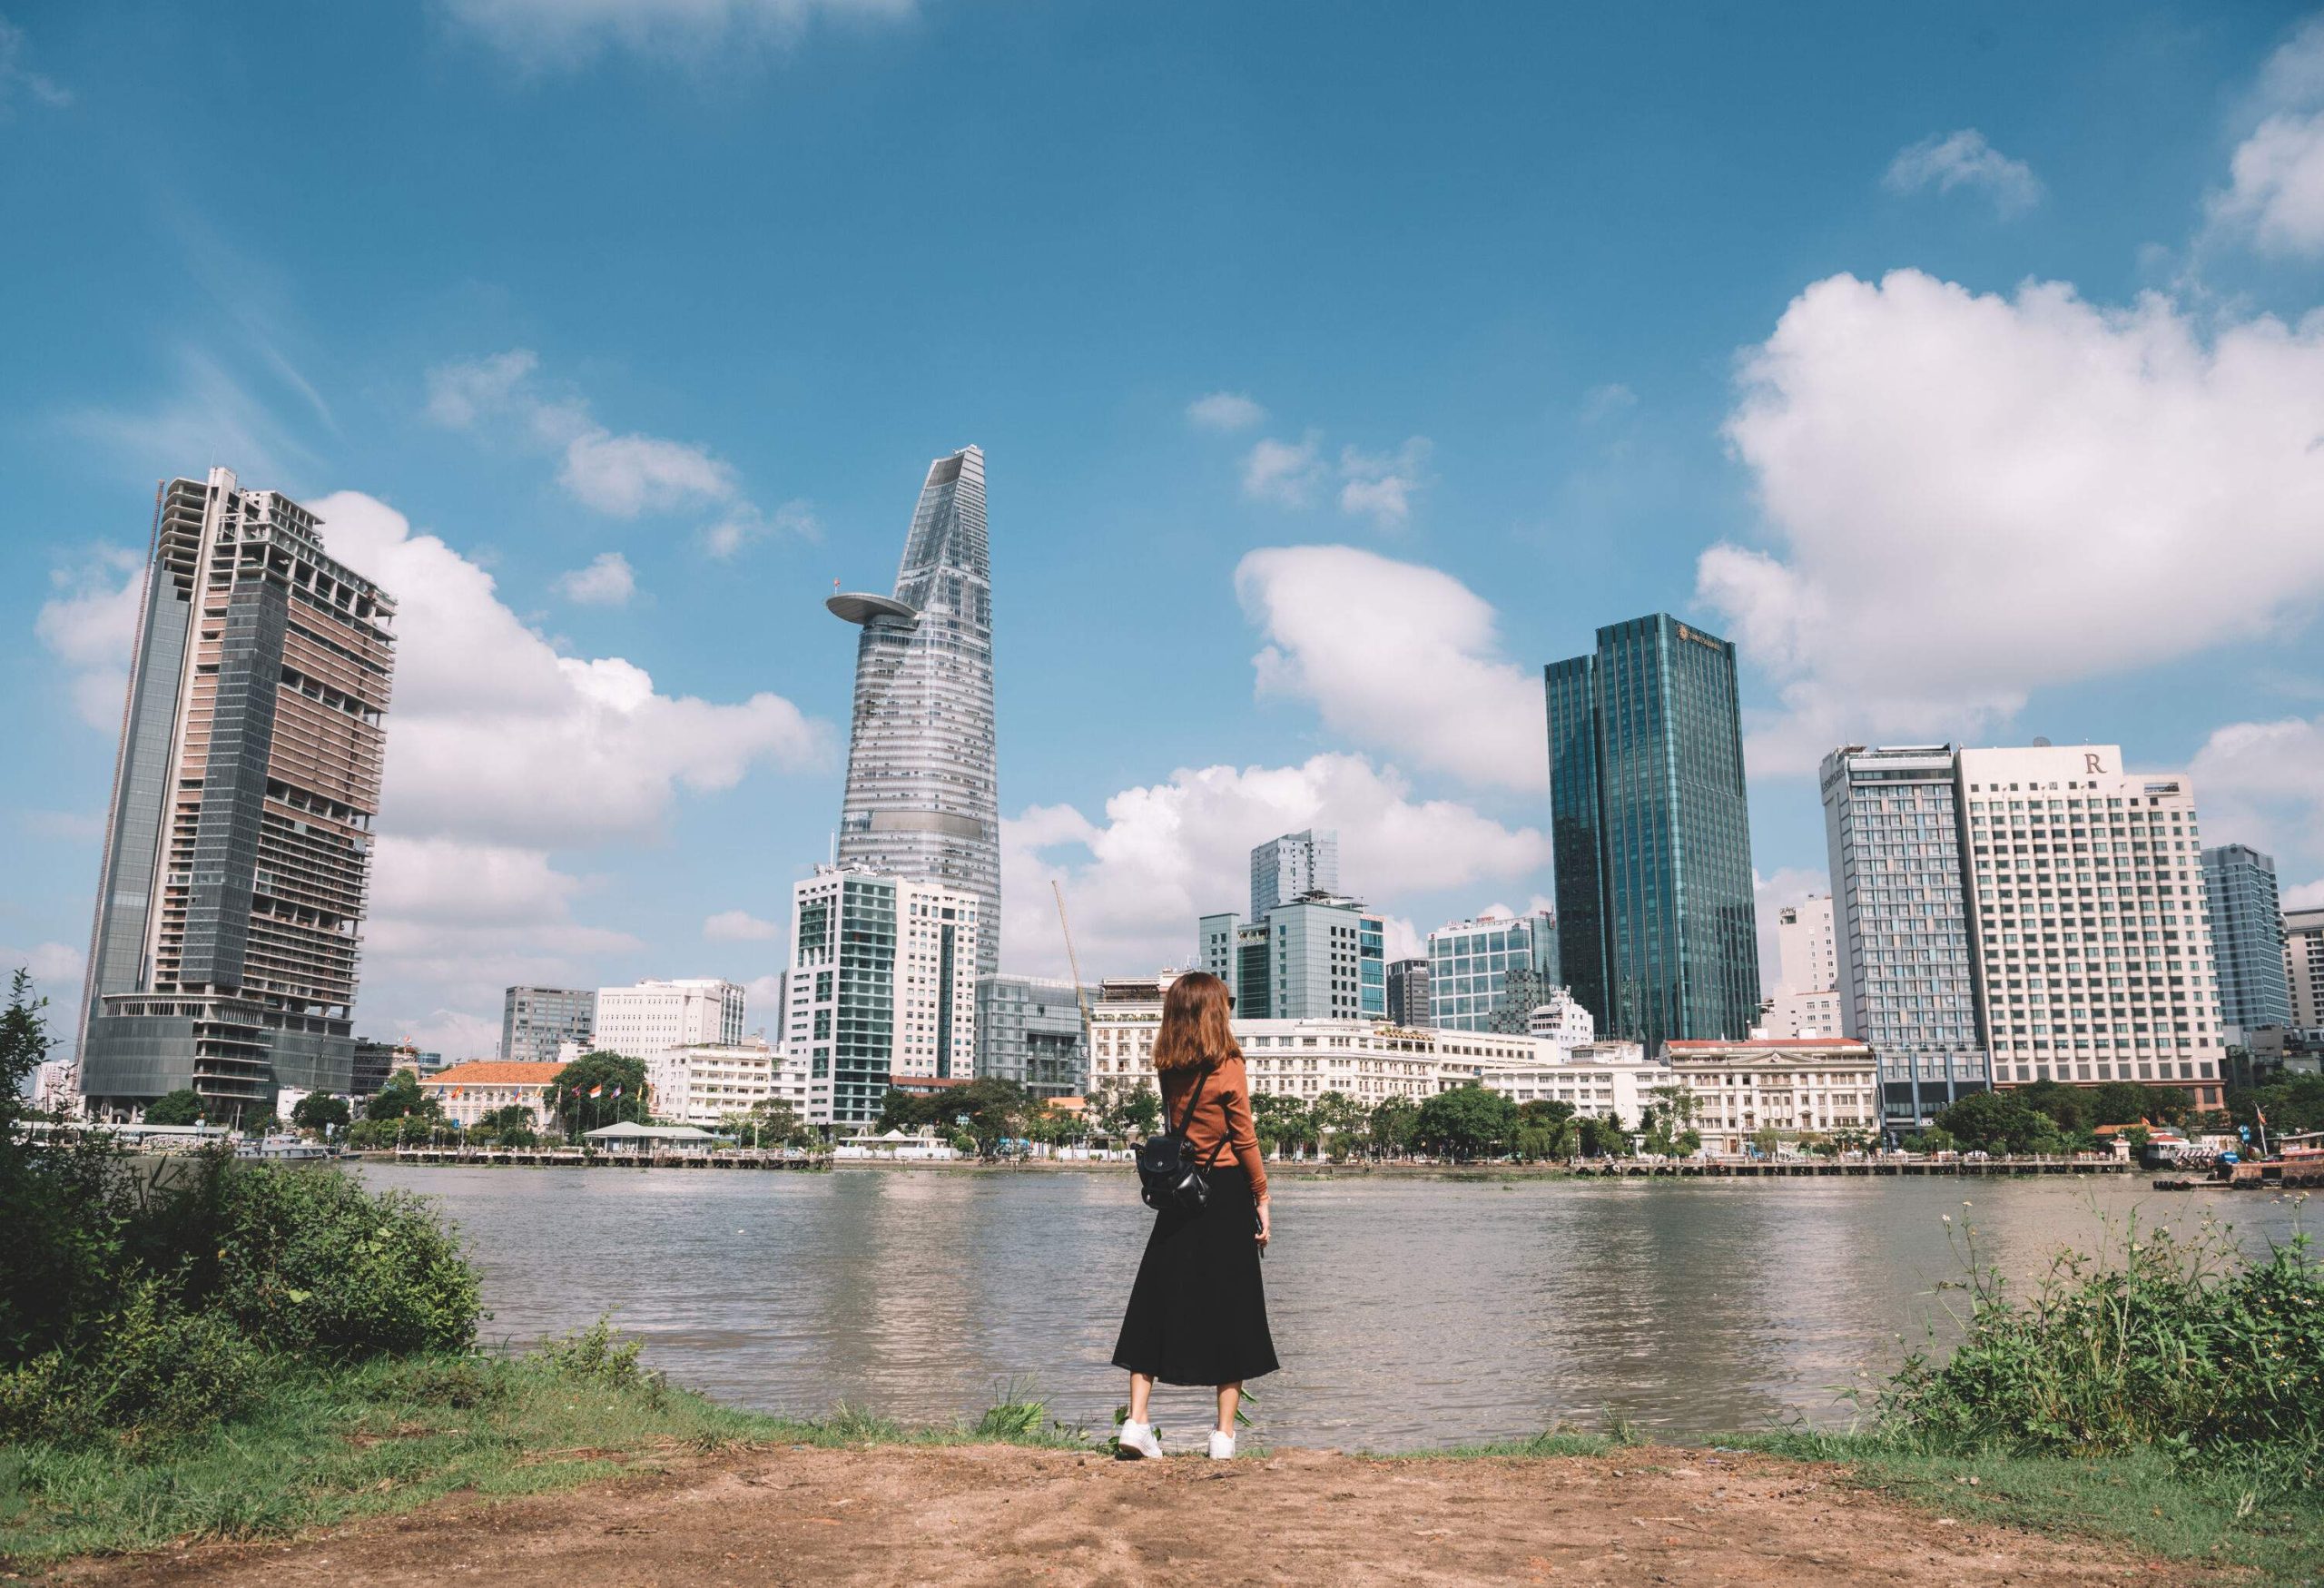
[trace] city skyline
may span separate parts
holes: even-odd
[[[1625,614],[1663,610],[1738,644],[1758,916],[1830,885],[1814,764],[1839,744],[2122,742],[2133,764],[2192,776],[2207,840],[2274,854],[2287,906],[2324,902],[2324,653],[2306,614],[2324,580],[2300,504],[2319,468],[2316,242],[2240,155],[2270,116],[2302,116],[2319,35],[2299,6],[2144,5],[2034,17],[1711,20],[1673,41],[1630,18],[1449,17],[1399,108],[1363,112],[1326,89],[1408,54],[1387,12],[1304,12],[1070,21],[1036,7],[997,31],[935,2],[853,27],[657,50],[608,30],[536,55],[423,6],[278,25],[258,7],[129,42],[70,12],[23,17],[23,62],[60,92],[5,105],[14,191],[55,242],[16,263],[17,367],[0,455],[16,512],[0,630],[28,705],[25,754],[0,779],[12,882],[0,896],[0,947],[69,1009],[81,978],[153,481],[225,462],[323,517],[334,556],[402,599],[400,658],[364,950],[359,1034],[468,1058],[497,1046],[504,991],[710,973],[753,984],[753,1024],[767,1024],[794,881],[829,851],[842,790],[852,683],[821,598],[884,566],[921,460],[973,435],[1000,470],[1001,971],[1066,976],[1056,878],[1089,978],[1183,959],[1186,922],[1247,894],[1247,850],[1271,834],[1328,828],[1403,959],[1431,926],[1549,897],[1547,788],[1537,724],[1540,669]],[[280,84],[300,140],[200,114],[191,60]],[[1071,150],[1039,133],[1096,70],[1137,85]],[[609,176],[635,196],[635,230],[576,244]],[[1088,162],[1157,173],[1135,206],[1087,180]],[[342,50],[367,63],[357,115],[324,94]],[[924,247],[929,207],[949,193],[944,250]]]

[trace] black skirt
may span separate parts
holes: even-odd
[[[1114,1366],[1172,1385],[1215,1386],[1255,1378],[1277,1369],[1277,1362],[1267,1325],[1254,1200],[1247,1178],[1240,1165],[1224,1160],[1206,1172],[1211,1190],[1205,1208],[1196,1214],[1172,1209],[1158,1211],[1131,1294],[1113,1358]]]

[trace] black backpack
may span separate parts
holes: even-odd
[[[1206,1204],[1209,1188],[1205,1175],[1226,1145],[1224,1136],[1206,1161],[1197,1165],[1192,1147],[1185,1133],[1190,1124],[1211,1067],[1205,1066],[1175,1127],[1147,1139],[1137,1150],[1136,1163],[1141,1184],[1141,1198],[1147,1206],[1160,1210],[1200,1211]]]

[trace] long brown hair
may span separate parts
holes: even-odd
[[[1177,977],[1167,990],[1160,1025],[1153,1045],[1152,1060],[1158,1072],[1209,1064],[1243,1057],[1230,1028],[1233,999],[1222,979],[1205,972],[1191,972]]]

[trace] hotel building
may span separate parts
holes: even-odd
[[[785,1102],[803,1122],[810,1118],[811,1092],[808,1059],[772,1046],[761,1038],[739,1041],[689,1044],[666,1050],[649,1063],[649,1091],[652,1115],[659,1120],[714,1129],[726,1115],[745,1113],[762,1101]]]
[[[743,1033],[745,990],[736,983],[716,979],[646,980],[630,986],[600,988],[595,995],[594,1044],[596,1049],[649,1061],[667,1050],[692,1044],[741,1042]]]
[[[2291,1026],[2304,1030],[2324,1029],[2324,907],[2289,911],[2284,913],[2284,959],[2292,1014]]]
[[[2205,895],[2208,904],[2222,1021],[2231,1034],[2292,1024],[2291,998],[2284,950],[2285,937],[2275,863],[2271,857],[2240,843],[2204,849],[2201,854]]]
[[[1876,1065],[1869,1045],[1848,1040],[1755,1039],[1739,1041],[1677,1041],[1666,1044],[1662,1053],[1676,1083],[1696,1097],[1700,1110],[1694,1123],[1705,1152],[1713,1157],[1739,1156],[1765,1131],[1788,1141],[1804,1135],[1876,1132],[1881,1121]]]
[[[2113,745],[1960,750],[1955,774],[1967,850],[1971,935],[1985,1038],[1997,1083],[2136,1081],[2180,1087],[2205,1110],[2221,1107],[2224,1044],[2192,790],[2185,779],[2127,774]]]
[[[809,1061],[809,1122],[858,1131],[878,1120],[890,1083],[904,1079],[965,1080],[975,1076],[978,962],[984,902],[980,894],[842,866],[822,866],[794,885],[789,997],[783,1046]]]
[[[269,1116],[277,1089],[349,1092],[355,1057],[351,1023],[394,654],[392,598],[327,552],[316,516],[279,492],[243,489],[223,468],[159,488],[102,860],[80,1032],[81,1083],[94,1115],[123,1114],[182,1087],[235,1112]]]

